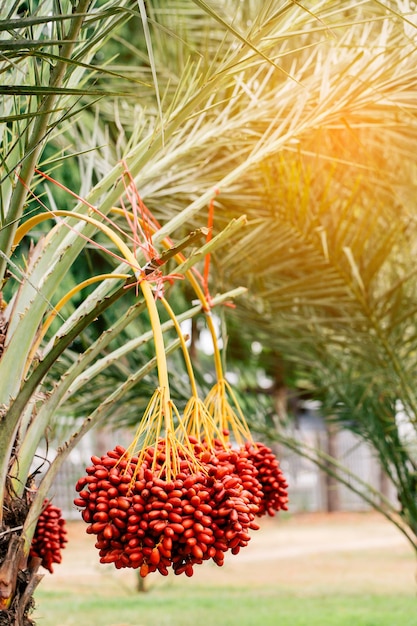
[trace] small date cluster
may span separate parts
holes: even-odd
[[[32,540],[30,552],[30,558],[41,558],[41,565],[53,574],[53,563],[61,563],[62,559],[61,552],[67,542],[67,533],[64,520],[60,509],[47,500],[45,500],[43,509],[39,517],[34,536]]]
[[[286,508],[285,483],[278,465],[273,464],[266,451],[270,449],[248,445],[236,451],[217,442],[212,450],[200,442],[192,441],[194,453],[203,471],[193,471],[188,460],[180,455],[179,472],[172,480],[165,480],[165,442],[161,439],[156,448],[148,447],[139,466],[137,457],[127,458],[124,448],[117,446],[102,457],[92,456],[92,465],[86,469],[87,475],[79,479],[76,488],[79,493],[74,502],[82,511],[82,518],[88,523],[87,532],[96,535],[101,563],[113,563],[118,568],[138,568],[142,577],[156,570],[166,576],[171,567],[176,574],[193,575],[193,566],[211,559],[221,567],[227,550],[235,554],[250,541],[249,531],[259,529],[255,517],[280,508]],[[279,486],[279,494],[272,491]]]
[[[288,486],[278,461],[271,449],[262,443],[256,443],[246,442],[245,449],[250,460],[251,460],[258,472],[257,477],[262,486],[263,496],[260,503],[257,515],[260,517],[267,514],[273,517],[278,510],[288,510]]]

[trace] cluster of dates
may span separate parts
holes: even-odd
[[[89,525],[86,532],[97,536],[96,546],[102,563],[113,563],[118,568],[139,568],[141,577],[158,570],[162,575],[167,575],[170,567],[177,574],[193,575],[193,566],[211,558],[220,567],[227,551],[237,554],[250,540],[249,531],[259,529],[255,517],[287,508],[287,486],[276,459],[271,450],[262,444],[249,444],[236,451],[217,442],[212,450],[197,441],[191,441],[202,471],[196,471],[191,468],[188,460],[180,455],[179,473],[169,481],[165,479],[165,442],[161,439],[156,448],[150,447],[146,450],[139,467],[137,457],[128,458],[123,447],[119,446],[102,457],[92,457],[92,465],[86,469],[87,475],[79,479],[76,488],[79,493],[74,502],[82,511],[82,517]]]
[[[277,459],[271,449],[262,443],[258,443],[254,444],[247,442],[244,449],[257,470],[259,475],[257,477],[260,482],[262,487],[263,495],[259,505],[259,509],[257,516],[261,517],[266,514],[274,516],[276,511],[288,509],[288,486],[281,470]],[[242,449],[241,454],[244,454]]]
[[[60,509],[47,500],[45,500],[43,509],[39,517],[33,539],[31,544],[30,557],[41,559],[41,565],[52,573],[54,563],[61,563],[61,552],[67,542],[67,533],[64,520]]]

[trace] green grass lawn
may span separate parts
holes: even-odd
[[[305,595],[283,594],[278,589],[222,588],[190,588],[186,586],[153,590],[147,593],[129,595],[120,593],[108,596],[61,591],[57,592],[38,591],[35,618],[38,626],[257,626],[417,626],[417,598],[407,595]]]

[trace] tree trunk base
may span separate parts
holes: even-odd
[[[43,575],[37,573],[42,559],[33,557],[28,559],[24,554],[24,540],[20,532],[27,513],[27,503],[22,499],[16,498],[10,500],[4,510],[4,523],[0,535],[0,626],[34,626],[34,621],[29,617],[34,608],[33,594]]]

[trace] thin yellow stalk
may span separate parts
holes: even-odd
[[[194,454],[192,448],[186,445],[191,435],[200,440],[205,441],[207,445],[212,446],[214,438],[220,439],[224,442],[224,437],[222,432],[215,423],[206,406],[199,396],[191,359],[182,331],[174,312],[165,298],[160,299],[170,317],[179,338],[191,387],[192,394],[184,410],[184,419],[182,419],[176,410],[178,422],[177,432],[182,435],[187,450],[186,459],[190,457],[194,460]],[[178,437],[179,442],[182,437]]]
[[[191,360],[184,336],[181,329],[180,325],[172,308],[169,304],[167,300],[163,297],[161,301],[173,323],[175,329],[179,338],[182,351],[191,387],[193,397],[198,397],[198,392],[193,369]]]
[[[62,297],[48,316],[40,329],[38,337],[33,345],[27,360],[26,373],[42,340],[50,326],[62,308],[73,296],[84,288],[96,282],[99,282],[106,279],[126,279],[131,277],[127,274],[122,274],[106,273],[89,278],[73,287],[64,297]]]
[[[118,235],[108,226],[91,217],[64,210],[56,210],[37,215],[29,219],[18,228],[15,235],[13,243],[13,249],[19,244],[21,240],[33,227],[46,220],[55,217],[69,217],[89,223],[97,228],[107,235],[120,251],[124,259],[131,265],[133,269],[140,271],[140,267],[136,259],[128,247]]]
[[[220,431],[217,437],[225,444],[225,437],[223,433],[228,430],[230,423],[236,440],[241,442],[241,439],[252,441],[251,433],[241,410],[237,399],[232,389],[224,377],[222,361],[216,331],[211,312],[211,308],[202,288],[191,270],[187,270],[185,274],[202,305],[209,331],[211,336],[214,354],[213,353],[217,383],[209,394],[205,404],[209,415],[213,417],[216,430]],[[226,391],[229,392],[238,414],[237,416],[235,412],[228,401]],[[210,433],[209,441],[212,441],[212,434]]]
[[[141,451],[139,455],[139,461],[138,466],[142,462],[145,451],[148,446],[155,444],[155,441],[159,438],[162,427],[161,413],[161,393],[159,388],[153,394],[145,410],[132,442],[126,450],[125,456],[128,461],[133,456],[134,456],[141,440],[143,438],[141,445]]]
[[[155,351],[157,362],[158,378],[162,396],[163,412],[165,419],[166,434],[172,430],[172,416],[170,397],[167,363],[166,358],[162,330],[156,303],[150,284],[145,280],[141,280],[140,285],[148,310],[154,338]]]
[[[23,236],[34,226],[47,219],[58,216],[69,217],[83,221],[92,225],[106,235],[116,246],[120,251],[125,261],[131,266],[138,281],[147,306],[153,332],[159,383],[161,391],[163,407],[163,411],[167,432],[172,430],[172,420],[171,416],[169,387],[167,367],[163,336],[161,325],[153,292],[149,283],[143,279],[142,270],[135,256],[119,236],[108,226],[89,216],[81,215],[70,211],[60,210],[40,214],[28,220],[18,228],[14,240],[14,246],[18,245]]]
[[[223,369],[220,352],[217,339],[216,331],[211,313],[211,309],[203,290],[197,280],[192,271],[188,270],[185,274],[196,294],[202,305],[209,331],[211,335],[214,353],[214,360],[217,380],[223,379]]]
[[[204,401],[197,397],[193,396],[189,400],[184,410],[184,424],[181,423],[181,427],[186,433],[188,437],[193,436],[200,441],[204,441],[207,446],[213,448],[214,439],[221,441],[226,448],[227,441],[223,431],[222,425],[214,420]]]
[[[216,332],[211,313],[211,308],[202,288],[201,287],[192,270],[187,270],[184,274],[194,291],[197,297],[200,301],[206,318],[208,327],[212,337],[214,353],[214,359],[217,379],[219,380],[223,378],[223,370],[220,352],[217,339]],[[140,218],[132,213],[116,207],[112,207],[112,212],[126,217],[126,214],[133,219],[137,219],[143,226],[144,220]],[[180,264],[186,259],[180,251],[172,257]],[[171,247],[171,243],[167,237],[161,241],[162,243],[167,250]],[[158,230],[151,224],[147,223],[148,230],[154,235]]]
[[[216,331],[211,313],[211,309],[203,290],[191,270],[187,270],[186,275],[202,305],[206,320],[211,336],[214,353],[214,360],[216,373],[217,383],[209,394],[206,400],[206,404],[208,412],[213,417],[216,424],[221,432],[220,439],[224,444],[225,440],[223,432],[227,431],[231,423],[236,441],[242,443],[241,439],[250,441],[252,438],[250,431],[240,407],[237,399],[232,389],[224,376],[220,351],[218,343]],[[235,412],[228,401],[226,390],[230,395],[238,414],[237,416]]]

